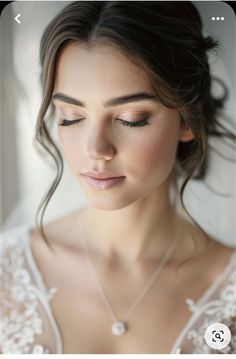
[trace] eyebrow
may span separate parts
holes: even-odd
[[[108,107],[120,105],[132,102],[134,102],[146,100],[150,100],[155,102],[159,101],[156,95],[152,95],[145,92],[138,92],[136,93],[130,94],[115,98],[109,99],[103,103],[103,107]],[[53,95],[52,99],[54,100],[58,100],[65,103],[73,105],[82,107],[86,107],[85,103],[77,99],[71,97],[62,93],[57,93]]]

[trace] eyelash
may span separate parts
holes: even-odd
[[[140,127],[145,126],[150,124],[147,122],[148,118],[145,118],[145,119],[135,122],[129,122],[121,119],[117,119],[121,121],[123,125],[130,127]],[[58,123],[60,127],[61,126],[70,126],[80,122],[83,119],[79,119],[71,121],[64,119]]]

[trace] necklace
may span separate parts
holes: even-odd
[[[94,266],[92,262],[88,241],[87,242],[86,237],[82,232],[82,238],[83,238],[86,255],[88,261],[89,267],[99,291],[100,294],[106,306],[112,317],[113,323],[111,327],[111,331],[113,335],[119,336],[123,335],[128,329],[128,325],[127,321],[130,316],[139,303],[151,287],[161,272],[163,268],[169,259],[173,252],[177,243],[177,236],[176,238],[169,247],[165,255],[162,259],[160,264],[156,268],[146,285],[140,293],[138,297],[130,307],[122,320],[117,320],[116,316],[113,311],[105,293],[101,285],[98,280],[96,275]]]

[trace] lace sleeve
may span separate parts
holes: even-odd
[[[40,304],[40,294],[33,282],[31,274],[26,262],[24,252],[24,248],[22,243],[16,234],[4,234],[0,236],[0,274],[1,288],[0,305],[1,309],[0,330],[0,352],[7,354],[24,354],[33,353],[35,354],[50,353],[50,346],[53,347],[52,340],[48,339],[53,337],[45,312]],[[47,343],[46,347],[43,343]]]
[[[230,273],[224,280],[219,287],[206,302],[199,306],[194,304],[194,302],[189,302],[190,310],[195,313],[197,318],[192,327],[187,333],[186,344],[189,348],[191,344],[193,354],[236,354],[236,267],[236,263],[231,269]],[[211,349],[207,344],[204,338],[205,332],[208,326],[214,323],[221,323],[227,325],[231,332],[231,341],[228,346],[220,350]]]

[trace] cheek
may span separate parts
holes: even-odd
[[[58,133],[64,158],[65,158],[71,168],[76,171],[76,166],[78,166],[79,161],[78,163],[79,158],[78,157],[80,152],[75,150],[77,145],[78,147],[79,143],[79,142],[77,138],[76,139],[75,131],[72,131],[69,129],[64,130],[59,128]]]
[[[173,128],[173,126],[169,126],[166,124],[161,127],[157,127],[151,131],[150,130],[149,136],[144,137],[138,145],[136,143],[136,149],[134,149],[133,156],[136,160],[136,164],[138,168],[142,168],[144,175],[153,171],[169,173],[172,168],[176,158],[176,151],[178,143],[178,128]]]

